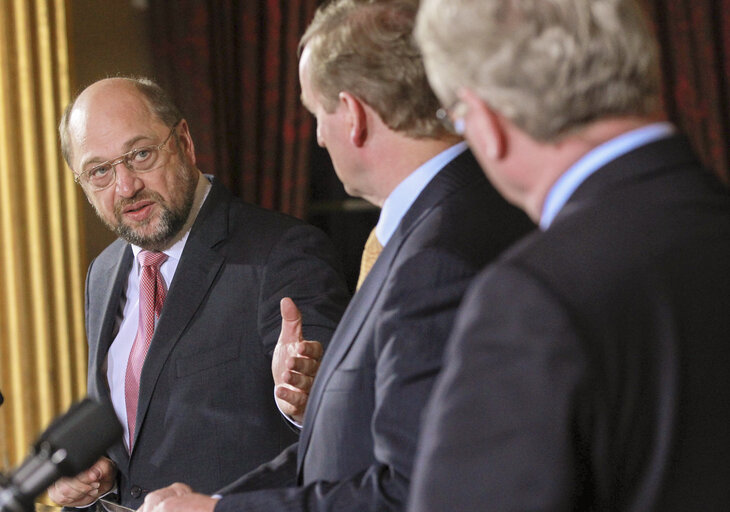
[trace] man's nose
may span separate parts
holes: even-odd
[[[118,194],[124,197],[133,197],[140,189],[144,188],[144,183],[137,173],[129,169],[124,162],[118,162],[114,167],[116,175],[116,186]]]

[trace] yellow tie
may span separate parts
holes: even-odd
[[[367,276],[367,275],[382,251],[383,247],[377,238],[375,233],[375,229],[373,229],[370,234],[365,244],[362,256],[360,272],[356,288],[359,289]]]

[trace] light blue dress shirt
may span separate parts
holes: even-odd
[[[539,224],[540,229],[545,230],[550,226],[556,216],[577,188],[590,176],[596,171],[609,162],[641,146],[671,135],[675,132],[674,126],[667,122],[656,122],[630,131],[620,135],[598,146],[586,154],[567,170],[555,183],[551,188],[545,200]]]
[[[392,236],[406,213],[424,189],[441,169],[467,149],[467,142],[460,142],[443,151],[423,164],[415,170],[396,187],[384,202],[375,230],[376,236],[381,245],[385,246]]]

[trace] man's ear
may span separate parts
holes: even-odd
[[[187,157],[191,165],[195,165],[196,161],[194,145],[186,120],[182,119],[176,129],[180,149]]]
[[[342,106],[345,110],[350,141],[357,147],[362,147],[367,139],[367,114],[363,103],[356,97],[350,93],[344,91],[339,93],[339,100]]]
[[[483,100],[473,91],[468,88],[463,88],[459,93],[459,98],[466,104],[470,127],[469,136],[470,141],[480,146],[477,150],[481,152],[493,161],[503,158],[507,151],[507,138],[503,119]]]

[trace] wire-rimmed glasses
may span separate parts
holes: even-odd
[[[155,145],[151,145],[133,149],[115,159],[104,162],[86,171],[75,175],[74,180],[77,184],[81,182],[96,191],[105,189],[112,185],[116,180],[116,167],[119,163],[123,163],[130,171],[141,174],[151,171],[164,165],[166,160],[165,158],[160,158],[160,152],[170,139],[179,124],[179,121],[172,126],[168,135],[162,143]]]
[[[458,135],[463,136],[465,127],[463,117],[466,112],[466,105],[461,100],[457,99],[447,107],[439,108],[436,112],[435,116],[448,131]]]

